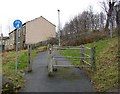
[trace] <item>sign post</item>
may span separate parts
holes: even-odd
[[[21,26],[22,28],[22,22],[20,20],[16,20],[13,22],[13,26],[17,29],[16,32],[16,64],[15,69],[17,73],[18,67],[18,30]]]

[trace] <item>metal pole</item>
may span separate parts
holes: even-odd
[[[16,73],[18,69],[18,30],[17,28],[16,35]]]
[[[60,42],[60,10],[58,10],[58,33],[59,43],[59,47],[61,45]]]

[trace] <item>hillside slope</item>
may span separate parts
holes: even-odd
[[[118,64],[117,60],[118,46],[118,38],[116,37],[112,38],[111,38],[103,40],[98,41],[93,43],[85,44],[85,46],[91,47],[95,46],[96,48],[96,68],[97,70],[93,72],[92,70],[91,72],[91,68],[86,68],[86,67],[82,69],[85,69],[88,74],[88,75],[91,79],[96,90],[97,91],[106,91],[111,90],[118,87]],[[74,56],[75,54],[78,55],[80,55],[75,53],[79,51],[77,51],[73,50],[75,51],[67,50],[69,51],[64,51],[64,54],[62,55],[69,55]],[[75,61],[71,59],[70,60],[71,62],[78,65],[78,64],[81,66],[81,64],[78,63],[81,62],[78,60],[79,61]],[[72,54],[68,53],[71,52],[72,52]]]
[[[89,44],[86,45],[89,46],[93,46],[93,44],[96,48],[96,65],[97,69],[93,76],[91,76],[91,78],[93,81],[97,91],[103,91],[112,90],[113,88],[117,88],[118,84],[118,65],[117,58],[118,46],[118,42],[117,38],[113,38],[111,39],[102,40],[100,41],[95,43]]]

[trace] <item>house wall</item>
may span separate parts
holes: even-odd
[[[22,36],[23,38],[22,33],[22,29],[21,27],[18,31],[18,47],[19,49],[23,49],[22,44]]]
[[[13,32],[9,34],[9,49],[13,50],[14,49],[15,37],[14,36],[15,32]]]
[[[4,50],[9,49],[10,46],[7,44],[10,43],[8,39],[10,38],[6,36],[7,37],[0,37],[0,50],[2,51],[6,51]]]
[[[21,27],[18,32],[18,45],[19,49],[24,49],[25,47],[25,38],[26,30],[26,26],[25,25]]]
[[[56,35],[55,31],[56,29],[55,28],[56,26],[49,22],[45,19],[42,17],[40,17],[36,19],[26,23],[26,44],[31,44],[38,43],[38,42],[47,40],[51,37],[55,37]]]
[[[36,19],[28,22],[23,25],[18,31],[18,48],[19,50],[24,49],[28,46],[25,45],[30,44],[34,44],[39,42],[48,40],[50,37],[55,37],[56,35],[55,28],[56,26],[51,23],[44,18],[42,17],[40,17]],[[14,49],[15,51],[16,47],[16,29],[10,33],[9,34],[9,38],[5,40],[5,50],[12,50]]]
[[[5,40],[5,48],[6,52],[8,50],[10,50],[10,39],[9,38]]]
[[[23,26],[19,29],[18,30],[18,50],[23,50],[25,47],[25,35],[26,29],[25,31],[25,26]],[[16,49],[16,29],[14,32],[14,49]]]

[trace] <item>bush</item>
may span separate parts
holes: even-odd
[[[48,43],[52,45],[58,44],[58,39],[56,38],[52,38],[48,40]]]
[[[91,43],[95,41],[98,41],[105,38],[106,36],[105,32],[95,31],[91,33],[86,34],[88,33],[83,34],[76,38],[74,37],[75,38],[70,38],[62,41],[62,45],[65,46],[65,45],[68,46],[68,45],[71,46],[78,46],[82,44]]]

